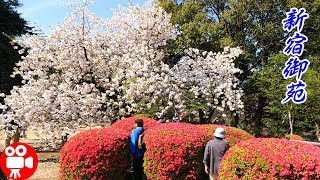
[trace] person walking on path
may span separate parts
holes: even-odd
[[[18,123],[17,124],[14,120],[10,120],[12,121],[6,123],[5,126],[4,131],[5,129],[5,148],[9,146],[11,143],[12,140],[12,143],[19,142],[20,136],[20,128],[21,128]]]
[[[20,138],[27,138],[27,134],[26,133],[30,124],[29,122],[31,121],[30,118],[31,118],[31,114],[30,113],[26,113],[25,116],[25,121],[23,122],[22,123],[20,131]]]
[[[20,133],[20,138],[27,138],[27,134],[26,133],[28,129],[29,125],[29,123],[27,122],[23,122],[21,126]]]
[[[131,132],[130,141],[130,152],[131,158],[133,161],[133,166],[134,180],[142,180],[143,172],[143,165],[144,159],[143,161],[145,150],[146,149],[139,149],[138,144],[140,134],[141,135],[143,135],[144,131],[143,124],[143,120],[141,119],[137,119],[135,122],[135,124],[136,128]]]
[[[226,134],[224,128],[219,127],[217,127],[214,133],[214,139],[209,141],[205,147],[204,158],[203,162],[205,167],[205,172],[209,175],[209,179],[212,180],[216,180],[218,176],[218,172],[220,164],[221,161],[224,155],[229,148],[230,147],[228,142],[224,139]]]

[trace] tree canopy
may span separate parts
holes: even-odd
[[[274,0],[270,1],[242,0],[238,1],[230,0],[206,0],[202,1],[192,0],[184,0],[180,1],[172,0],[160,0],[160,4],[167,12],[172,13],[172,22],[177,23],[179,29],[184,29],[184,33],[179,34],[178,37],[171,42],[173,50],[166,51],[171,56],[177,56],[175,47],[182,47],[190,45],[188,39],[199,49],[216,50],[226,45],[233,46],[241,46],[243,53],[235,62],[236,66],[244,72],[238,75],[244,94],[243,98],[245,106],[245,114],[240,122],[238,117],[234,118],[232,125],[245,127],[259,136],[263,127],[270,127],[270,120],[268,124],[265,120],[267,117],[273,120],[275,124],[279,124],[280,132],[284,133],[288,133],[290,128],[283,122],[283,118],[277,118],[285,111],[280,111],[276,114],[270,115],[271,110],[276,112],[278,108],[283,109],[289,105],[286,104],[282,105],[279,98],[285,96],[286,84],[281,75],[281,71],[274,68],[275,62],[281,62],[285,65],[284,57],[279,54],[284,49],[286,39],[292,34],[285,32],[282,28],[282,20],[286,17],[286,13],[293,7],[300,8],[305,8],[310,17],[306,21],[302,33],[307,36],[309,40],[305,44],[305,51],[301,58],[311,59],[312,68],[306,74],[305,80],[308,80],[311,73],[314,78],[319,71],[319,63],[317,50],[319,45],[319,16],[320,1],[298,1],[294,0],[282,1]],[[308,118],[307,109],[300,106],[310,107],[309,112],[316,108],[307,104],[313,104],[312,96],[318,94],[315,86],[313,85],[317,83],[315,79],[307,89],[309,100],[298,107],[299,115],[306,117],[295,121],[294,125],[300,127],[299,123],[305,118],[304,122],[308,122],[315,129],[314,119]],[[187,34],[198,33],[193,38]],[[297,132],[302,133],[302,129],[296,128]],[[184,28],[191,26],[195,28]]]
[[[0,42],[0,93],[9,94],[13,86],[21,84],[21,78],[17,76],[16,78],[11,78],[10,76],[12,73],[16,63],[22,58],[18,51],[22,49],[18,44],[12,41],[17,37],[21,36],[30,32],[31,33],[32,28],[27,25],[27,23],[15,9],[20,6],[19,1],[15,0],[0,0]],[[4,97],[0,96],[0,103],[3,102],[3,98]]]
[[[27,41],[21,42],[24,46],[10,44],[15,37],[28,32],[30,28],[26,26],[25,21],[16,17],[24,26],[16,26],[9,23],[7,18],[0,18],[7,25],[3,27],[1,38],[5,39],[5,45],[0,61],[6,65],[1,67],[0,91],[6,94],[5,103],[13,108],[18,116],[26,116],[49,128],[59,128],[86,123],[104,122],[112,113],[121,116],[152,112],[156,109],[168,112],[197,114],[201,123],[209,122],[217,109],[232,116],[232,125],[243,127],[259,136],[264,128],[270,129],[272,136],[282,136],[286,133],[296,133],[314,138],[320,134],[319,99],[319,79],[320,70],[319,39],[320,27],[319,23],[320,1],[276,0],[267,1],[243,0],[161,0],[142,8],[138,6],[120,9],[108,20],[98,18],[89,12],[84,6],[80,6],[73,14],[48,37],[33,36]],[[308,100],[301,104],[287,103],[281,105],[281,100],[285,97],[286,87],[291,81],[283,78],[281,73],[288,58],[282,53],[286,40],[293,32],[284,31],[281,23],[291,7],[305,8],[310,17],[306,20],[302,33],[308,37],[301,59],[308,59],[310,63],[309,69],[301,79],[307,83]],[[6,12],[9,18],[18,4],[17,1],[2,1],[1,12]],[[24,48],[31,48],[24,60],[18,63],[20,56],[17,51]],[[18,79],[12,82],[9,77],[16,62],[18,67],[13,73]],[[23,87],[17,86],[10,92],[12,86],[19,83],[19,76],[22,76]],[[53,120],[48,124],[47,119]]]
[[[175,27],[170,21],[171,16],[156,4],[147,4],[143,7],[133,6],[118,9],[110,19],[102,19],[89,12],[87,3],[79,5],[71,15],[48,36],[33,35],[28,39],[23,39],[18,43],[30,48],[26,57],[18,63],[13,75],[21,75],[24,83],[21,87],[15,86],[10,95],[6,95],[4,110],[9,105],[14,113],[0,116],[5,120],[18,119],[21,123],[28,120],[32,127],[39,127],[47,133],[40,133],[40,138],[47,140],[55,137],[58,141],[61,131],[72,131],[82,125],[90,125],[102,123],[107,123],[112,114],[122,117],[149,111],[153,106],[157,106],[160,111],[166,112],[172,110],[178,115],[192,111],[199,111],[200,119],[212,115],[214,110],[218,109],[224,112],[232,111],[236,113],[241,113],[243,108],[243,102],[241,101],[242,91],[238,84],[237,74],[242,72],[232,62],[243,52],[238,48],[227,47],[221,52],[205,51],[191,48],[185,49],[185,54],[173,67],[166,64],[165,48],[167,41],[176,37]],[[55,141],[50,144],[46,141],[49,145],[55,146]]]

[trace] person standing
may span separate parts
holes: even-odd
[[[157,111],[154,116],[153,118],[158,121],[158,120],[163,119],[162,114],[160,111]]]
[[[139,149],[138,144],[139,136],[142,135],[143,135],[144,131],[143,125],[143,121],[142,119],[138,119],[135,122],[135,124],[136,128],[131,132],[130,141],[130,154],[133,161],[133,166],[134,180],[142,180],[143,172],[143,165],[144,159],[143,161],[145,150],[143,149]]]
[[[221,125],[225,125],[225,121],[223,117],[220,115],[219,115],[211,122],[214,124]]]
[[[219,127],[215,129],[214,135],[214,139],[209,141],[205,147],[204,158],[203,162],[205,167],[205,172],[209,175],[209,179],[211,180],[215,180],[218,176],[218,172],[221,160],[226,152],[230,147],[228,142],[224,139],[226,134],[224,128]]]
[[[166,121],[163,116],[163,115],[164,114],[159,111],[157,111],[153,118],[159,122],[157,123],[164,123]]]
[[[71,135],[69,133],[65,132],[64,132],[62,133],[61,134],[61,147],[63,147],[66,142],[71,138]]]
[[[20,137],[23,138],[27,138],[27,136],[26,132],[28,128],[29,124],[29,123],[25,121],[24,123],[23,121],[20,131]]]
[[[31,115],[30,113],[26,113],[25,115],[25,119],[22,123],[20,131],[20,138],[27,138],[27,137],[26,130],[27,132],[29,125],[30,127],[30,123],[29,123],[31,120]]]
[[[13,120],[11,120],[11,121],[5,124],[5,148],[8,147],[11,143],[12,140],[12,143],[19,142],[20,136],[20,127],[18,123],[17,123]]]

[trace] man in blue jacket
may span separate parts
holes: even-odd
[[[139,135],[141,135],[144,131],[143,125],[143,121],[142,119],[138,119],[135,121],[135,125],[136,127],[132,132],[130,138],[130,154],[133,159],[133,163],[134,179],[137,180],[142,180],[143,170],[143,164],[144,150],[140,150],[138,147],[138,143]]]

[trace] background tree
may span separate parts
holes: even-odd
[[[177,108],[181,110],[192,114],[195,111],[200,123],[202,124],[210,122],[216,110],[223,113],[233,112],[241,114],[243,107],[243,103],[241,99],[243,93],[241,88],[239,88],[236,75],[242,71],[234,66],[233,61],[243,52],[238,48],[232,48],[226,47],[223,52],[216,53],[204,51],[200,51],[197,49],[191,49],[185,52],[188,54],[182,58],[170,71],[173,77],[171,82],[174,86],[178,86],[180,88],[174,88],[170,93],[178,95],[177,97],[176,104],[173,108]],[[176,105],[186,106],[183,109]]]
[[[314,139],[318,138],[316,133],[320,118],[319,117],[319,96],[320,75],[314,65],[310,66],[307,72],[303,74],[302,79],[307,85],[306,89],[308,96],[307,101],[301,104],[295,104],[290,101],[285,104],[281,104],[281,100],[285,98],[286,88],[292,81],[292,79],[285,80],[282,76],[282,71],[285,67],[285,63],[289,58],[282,53],[280,53],[270,57],[267,63],[263,63],[263,67],[260,71],[255,71],[252,77],[256,87],[262,90],[263,96],[267,98],[267,105],[264,110],[265,114],[262,119],[263,124],[270,129],[272,136],[282,137],[286,134],[299,134],[309,139],[315,140]],[[318,61],[315,57],[309,60],[312,61]]]
[[[165,59],[164,48],[168,40],[175,37],[174,27],[170,22],[170,16],[156,4],[151,4],[141,7],[120,8],[110,19],[104,20],[93,15],[88,9],[88,0],[77,6],[71,15],[47,37],[35,35],[21,41],[24,46],[30,48],[26,57],[18,63],[16,70],[13,75],[22,75],[24,85],[20,87],[15,86],[11,92],[5,99],[6,104],[16,113],[0,116],[2,120],[16,119],[21,122],[29,121],[32,126],[43,130],[38,135],[47,145],[55,147],[57,141],[51,141],[54,136],[58,141],[61,131],[72,131],[83,125],[93,125],[108,122],[111,112],[120,117],[126,116],[147,111],[154,105],[165,111],[172,109],[177,110],[178,115],[188,110],[189,102],[201,99],[201,105],[206,104],[202,111],[204,115],[211,114],[207,109],[219,107],[226,111],[231,110],[240,112],[243,107],[241,99],[242,91],[237,85],[237,79],[235,75],[241,71],[232,62],[242,51],[238,48],[227,48],[222,52],[217,53],[202,51],[195,49],[186,50],[187,55],[180,60],[178,64],[172,67],[164,63]]]
[[[15,86],[11,92],[5,99],[6,105],[10,106],[15,113],[5,119],[16,119],[22,121],[30,121],[32,127],[40,128],[47,133],[40,132],[40,138],[54,148],[56,142],[51,140],[53,136],[58,140],[62,131],[71,131],[84,124],[88,125],[108,122],[109,111],[113,111],[121,117],[148,106],[149,101],[143,104],[151,96],[156,98],[153,93],[157,88],[148,86],[164,76],[169,68],[161,62],[162,52],[160,47],[164,45],[167,39],[171,37],[173,28],[169,22],[170,18],[162,9],[152,5],[148,5],[142,8],[138,7],[123,8],[118,10],[111,19],[105,20],[95,17],[88,9],[89,2],[85,1],[77,6],[74,12],[66,19],[64,23],[56,28],[53,33],[46,37],[38,35],[34,35],[20,42],[25,46],[30,48],[26,57],[17,64],[18,68],[13,74],[22,76],[24,85],[20,87]]]
[[[23,48],[13,41],[16,37],[21,36],[28,33],[31,33],[32,28],[27,25],[27,23],[20,15],[15,9],[21,5],[18,0],[0,0],[0,93],[9,94],[11,89],[15,85],[21,85],[21,76],[16,76],[15,78],[9,77],[12,73],[16,63],[21,60],[21,56],[18,51]],[[3,96],[0,96],[0,103],[4,102],[3,101]]]
[[[244,98],[245,102],[245,124],[249,125],[253,125],[255,134],[259,137],[263,124],[261,120],[264,114],[264,109],[266,105],[267,98],[262,93],[263,89],[256,88],[254,81],[250,77],[254,71],[257,71],[263,68],[263,63],[267,63],[270,56],[277,53],[283,49],[286,36],[282,29],[281,20],[285,17],[284,14],[285,5],[283,1],[257,1],[252,0],[247,1],[229,1],[229,8],[223,15],[223,22],[229,37],[233,40],[234,44],[241,46],[244,50],[244,56],[237,62],[240,69],[244,71],[241,78],[245,96]]]
[[[260,109],[262,113],[259,117],[261,117],[261,121],[254,116],[252,120],[246,123],[254,122],[255,126],[256,134],[259,134],[262,126],[266,125],[270,127],[270,121],[265,121],[266,118],[273,118],[274,123],[278,124],[279,129],[283,129],[278,133],[285,132],[289,133],[288,128],[291,134],[293,132],[300,134],[313,130],[314,131],[316,126],[315,121],[319,121],[313,115],[319,108],[318,104],[314,104],[315,96],[318,92],[317,88],[318,80],[317,75],[319,61],[317,57],[319,54],[315,49],[320,40],[314,36],[315,34],[319,35],[319,25],[314,23],[319,17],[319,2],[315,1],[306,1],[302,2],[298,1],[287,1],[282,3],[282,8],[278,9],[279,12],[283,11],[285,12],[289,11],[291,7],[302,8],[302,7],[306,8],[307,12],[310,16],[305,22],[304,30],[301,32],[309,38],[309,40],[305,45],[305,49],[304,53],[300,59],[306,58],[307,59],[313,59],[310,61],[312,65],[302,78],[304,80],[309,81],[307,84],[308,98],[307,102],[299,105],[292,104],[291,102],[286,104],[280,104],[280,98],[276,94],[280,93],[284,97],[286,89],[281,82],[285,82],[283,80],[278,82],[282,72],[274,67],[278,67],[280,62],[284,63],[282,66],[284,69],[284,65],[288,57],[279,55],[275,56],[271,55],[278,51],[282,51],[285,45],[284,44],[285,39],[275,39],[271,36],[270,40],[274,39],[276,43],[281,42],[283,47],[282,48],[273,43],[267,41],[268,45],[267,44],[268,53],[273,52],[269,56],[273,58],[266,57],[262,64],[260,69],[257,65],[257,71],[253,73],[254,75],[259,74],[264,74],[265,78],[255,79],[249,78],[249,82],[246,86],[249,88],[244,88],[247,94],[246,97],[250,94],[254,95],[248,97],[258,97],[258,110],[260,106]],[[270,81],[274,81],[272,86],[275,85],[275,88],[271,89],[267,86],[258,86],[264,83],[269,84],[265,80]],[[250,104],[246,102],[247,108],[246,113],[248,115],[254,113],[249,113],[252,106],[247,106]],[[281,17],[283,20],[286,16],[284,15],[273,22],[281,24]],[[256,92],[246,91],[252,88],[253,86]],[[280,122],[276,122],[278,116],[282,116]],[[265,100],[263,104],[259,103],[261,98]],[[282,31],[284,37],[290,35]],[[276,87],[283,90],[277,92]],[[273,112],[274,117],[270,116],[270,112]],[[270,37],[267,33],[264,37]],[[252,101],[252,98],[248,98],[247,100]],[[282,122],[289,122],[289,127],[288,124]],[[269,32],[273,32],[271,28]],[[267,93],[270,89],[271,93]],[[285,84],[288,85],[290,81]],[[270,43],[273,46],[269,46]],[[276,61],[279,64],[275,64]],[[277,75],[274,73],[280,73]]]
[[[239,117],[235,116],[231,123],[234,126],[245,126],[247,130],[252,131],[259,137],[262,129],[266,124],[264,118],[272,118],[266,110],[273,107],[272,99],[268,99],[267,94],[262,86],[266,78],[261,78],[254,77],[255,72],[262,70],[267,72],[275,62],[268,63],[271,56],[275,55],[285,47],[285,41],[290,34],[283,31],[281,21],[286,17],[285,13],[289,11],[291,7],[301,8],[305,7],[310,16],[305,23],[304,29],[302,33],[310,39],[305,45],[305,50],[303,58],[310,59],[318,56],[319,34],[319,1],[278,1],[280,0],[266,1],[243,0],[237,1],[230,0],[222,1],[211,0],[197,1],[192,1],[184,0],[180,1],[168,0],[160,0],[160,4],[178,20],[172,19],[178,23],[180,28],[192,24],[199,24],[206,22],[205,27],[211,27],[203,30],[202,34],[210,34],[209,38],[202,38],[207,47],[202,47],[197,43],[197,48],[209,49],[223,47],[224,45],[235,46],[240,46],[244,52],[235,62],[236,66],[243,71],[238,77],[245,94],[243,98],[245,105],[245,115],[239,122]],[[188,45],[183,41],[178,41],[179,38],[185,38],[185,34],[179,34],[174,41],[181,46]],[[282,132],[289,128],[283,123],[279,116],[279,122],[274,122],[281,125]],[[195,15],[200,13],[199,19],[188,17],[196,17]],[[193,11],[191,7],[197,7],[197,12]],[[182,9],[188,9],[184,13],[180,13]],[[313,64],[318,64],[316,57]],[[212,30],[219,33],[210,33]],[[315,70],[320,67],[314,66]],[[279,78],[274,74],[274,78]],[[211,47],[210,44],[216,44]],[[196,39],[196,43],[200,39]],[[263,66],[267,66],[265,70]],[[278,80],[274,80],[276,84]],[[314,107],[309,110],[314,110]],[[281,81],[281,74],[279,75]]]
[[[174,65],[181,57],[185,55],[184,50],[190,48],[195,48],[200,49],[206,51],[210,51],[217,52],[223,50],[223,47],[230,46],[230,44],[222,43],[220,42],[224,40],[223,31],[223,27],[218,23],[219,19],[206,5],[207,1],[197,0],[185,0],[181,1],[171,0],[159,0],[159,5],[168,13],[172,14],[171,18],[171,22],[176,25],[177,36],[175,39],[169,40],[166,48],[167,52],[168,60],[167,60],[170,65]],[[212,15],[210,18],[208,15],[210,12]]]
[[[218,1],[216,5],[214,1],[190,0],[175,1],[177,0],[159,0],[159,5],[164,8],[167,12],[171,14],[171,22],[176,25],[177,36],[173,39],[169,40],[166,47],[166,58],[165,62],[171,66],[176,65],[182,56],[188,56],[183,49],[192,48],[196,48],[200,50],[209,52],[211,51],[215,52],[222,51],[225,46],[233,46],[229,38],[225,35],[224,25],[220,23],[222,12],[226,10],[225,1]],[[199,118],[201,123],[209,122],[211,118],[215,116],[215,114],[221,113],[221,111],[212,112],[211,109],[208,117],[201,109],[205,109],[206,105],[202,105],[201,98],[190,101],[188,106],[195,110],[191,116],[194,118]],[[194,113],[198,111],[198,114]]]
[[[205,38],[202,40],[203,44],[215,44],[215,46],[210,46],[202,47],[198,44],[197,49],[206,48],[210,49],[222,47],[227,44],[230,46],[241,46],[244,50],[244,54],[236,61],[236,65],[244,72],[239,76],[247,96],[245,100],[250,102],[254,100],[253,105],[258,108],[248,107],[249,103],[246,103],[247,110],[252,110],[246,113],[246,118],[254,121],[259,133],[261,125],[261,118],[265,104],[265,98],[261,97],[256,98],[255,92],[256,88],[252,87],[248,78],[252,74],[252,70],[261,68],[261,63],[267,60],[270,55],[279,51],[283,46],[280,41],[284,39],[284,36],[281,24],[282,17],[285,13],[278,9],[283,9],[285,3],[277,1],[270,1],[262,3],[255,1],[216,1],[212,0],[200,1],[168,1],[161,1],[160,5],[164,6],[166,10],[172,13],[174,18],[176,16],[184,20],[180,20],[180,27],[186,26],[189,22],[189,17],[195,17],[196,12],[189,10],[191,9],[189,4],[197,4],[198,13],[201,12],[201,19],[190,19],[191,24],[199,24],[202,22],[207,22],[208,29],[204,30],[203,34],[207,37],[211,34],[210,38]],[[180,9],[189,9],[185,11],[186,15],[180,16]],[[180,34],[181,38],[184,38],[184,34]],[[254,98],[249,100],[250,95]],[[185,44],[183,40],[181,44]],[[238,123],[234,123],[235,127]]]

